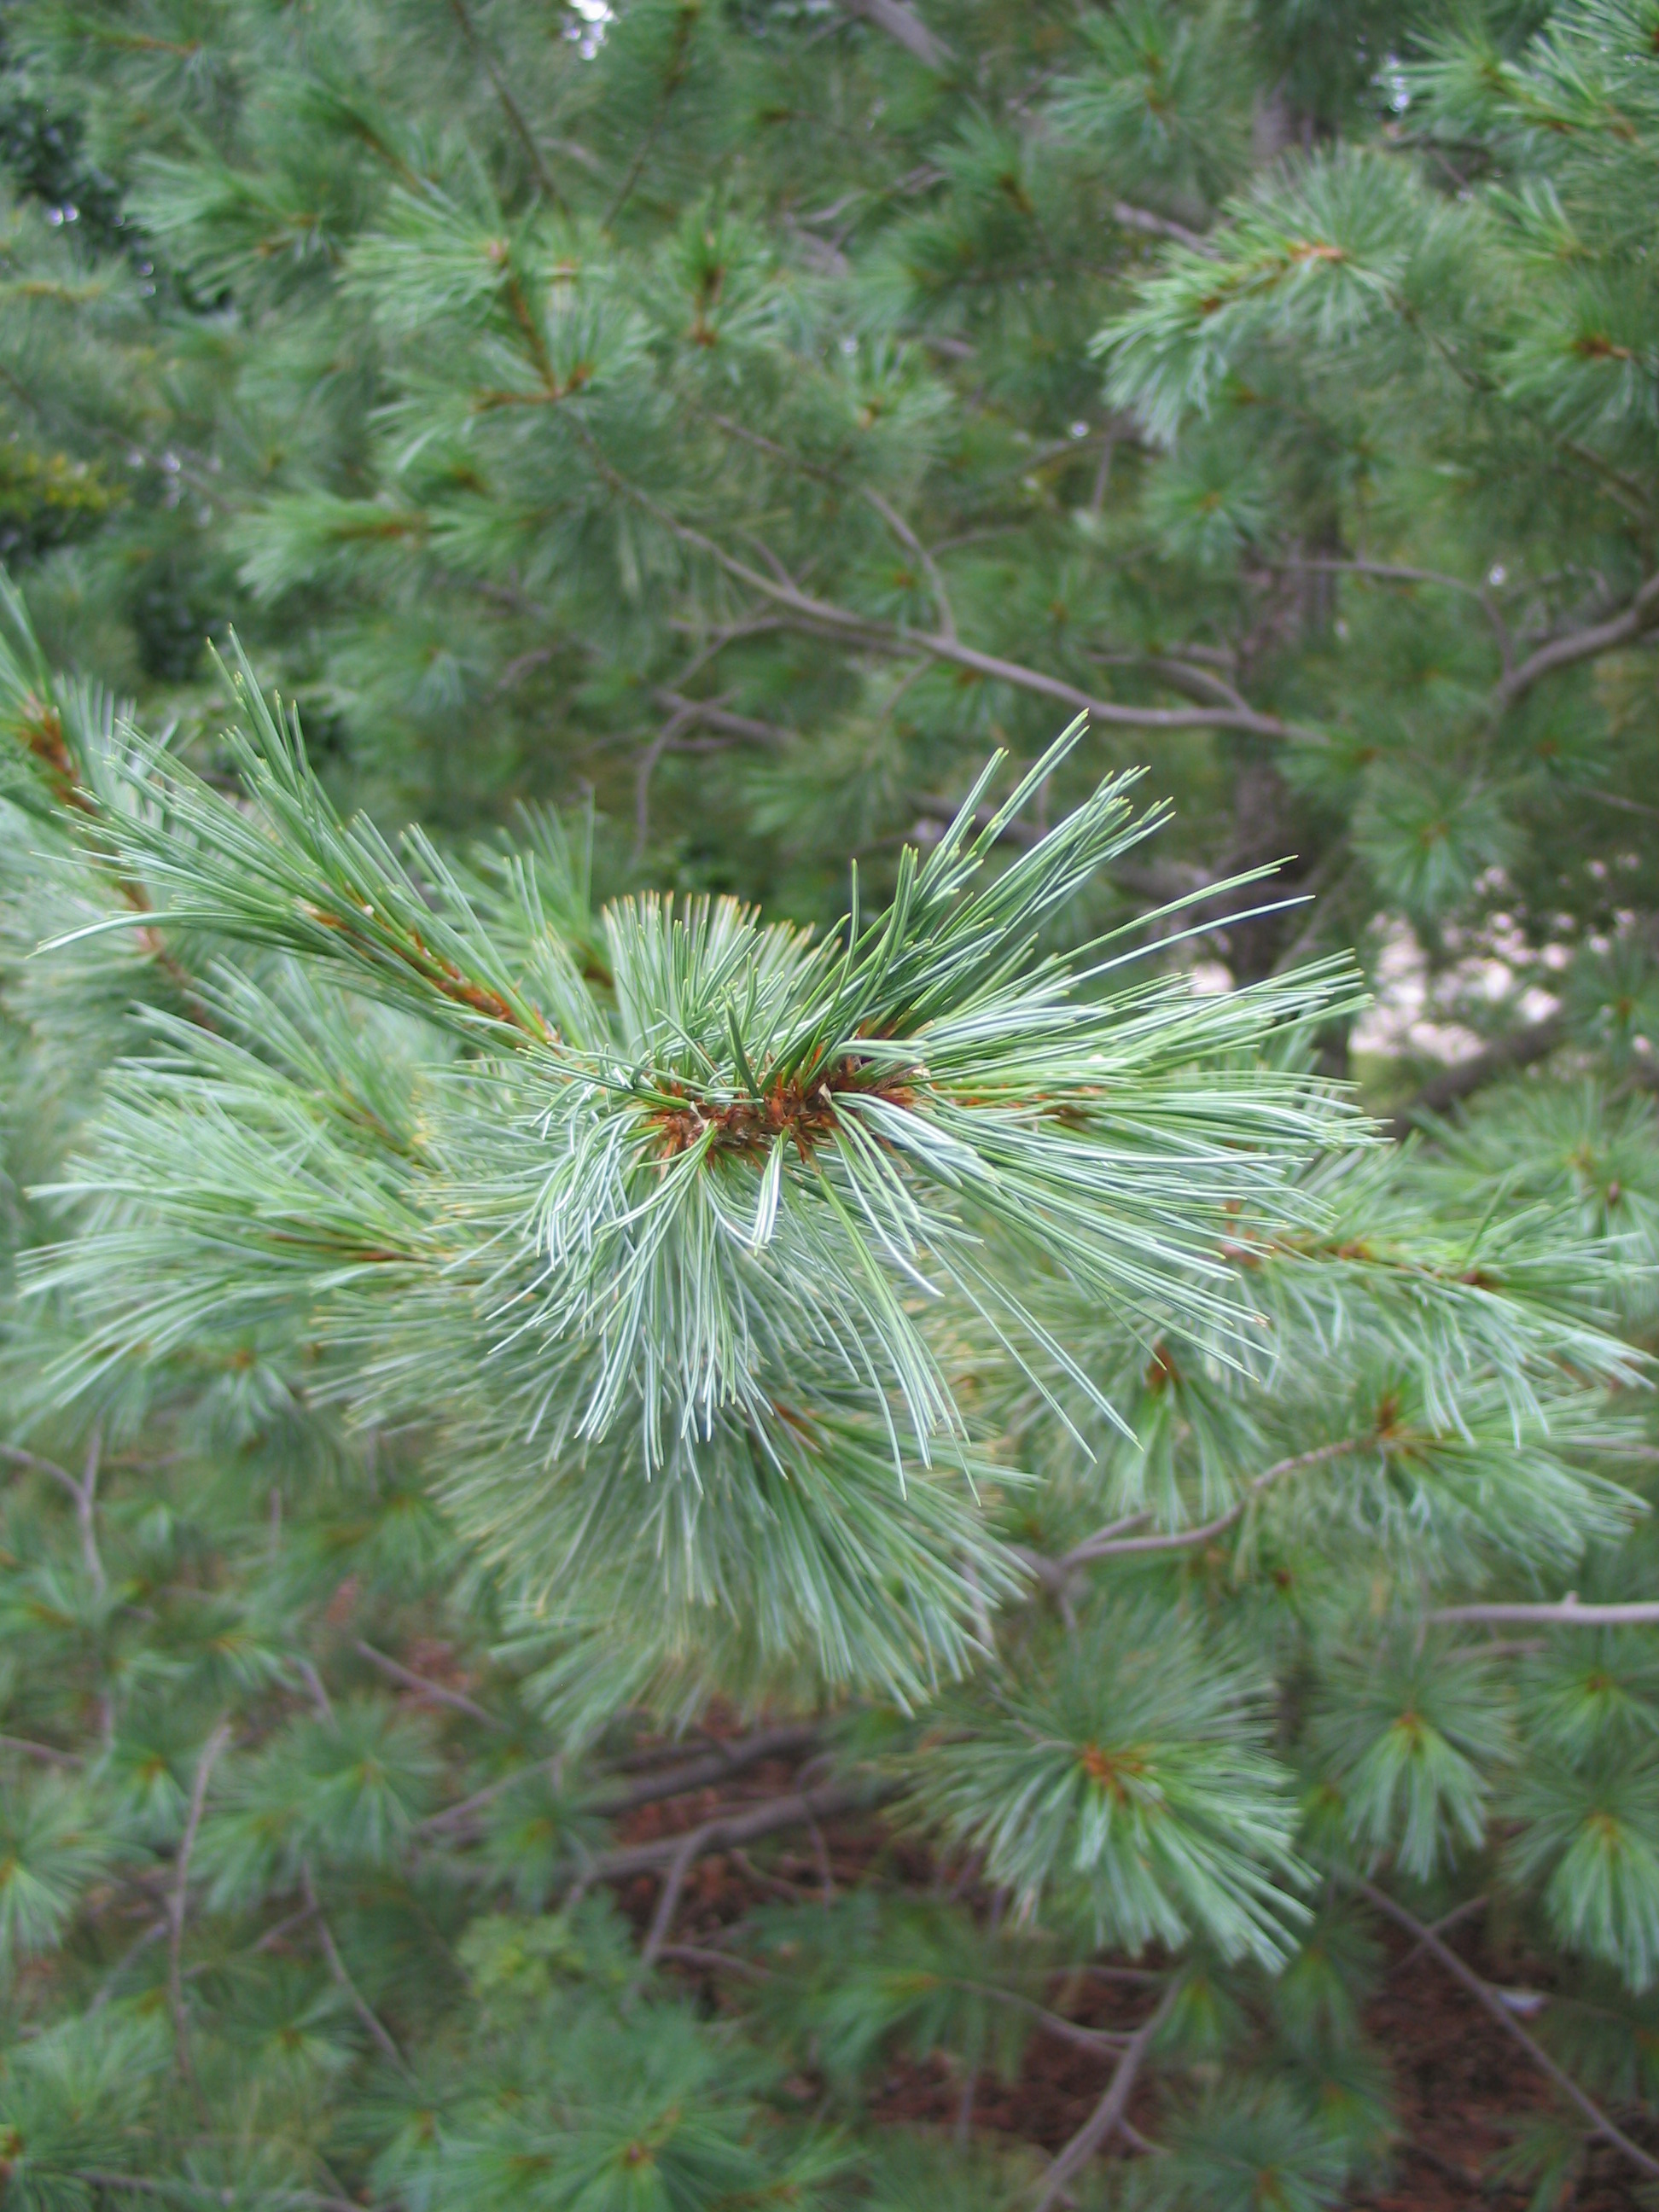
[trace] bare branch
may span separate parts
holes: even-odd
[[[102,1440],[101,1424],[94,1424],[88,1443],[82,1480],[76,1489],[76,1510],[83,1563],[95,1595],[100,1598],[106,1594],[107,1583],[96,1539],[95,1517],[96,1486],[100,1467]]]
[[[1594,2134],[1608,2141],[1648,2176],[1659,2179],[1659,2160],[1635,2143],[1526,2031],[1499,1993],[1443,1942],[1438,1936],[1384,1892],[1363,1877],[1350,1876],[1354,1887],[1374,1907],[1413,1938],[1437,1960],[1526,2052],[1585,2118]]]
[[[1558,1012],[1510,1032],[1467,1059],[1449,1064],[1425,1085],[1410,1104],[1394,1118],[1390,1126],[1395,1137],[1401,1139],[1410,1133],[1420,1115],[1441,1113],[1493,1080],[1531,1065],[1548,1056],[1565,1040],[1565,1018]]]
[[[1237,1523],[1263,1492],[1288,1476],[1365,1449],[1387,1449],[1385,1440],[1370,1434],[1341,1439],[1279,1461],[1253,1480],[1231,1507],[1208,1522],[1187,1530],[1139,1535],[1127,1533],[1153,1516],[1142,1511],[1108,1524],[1057,1559],[1045,1559],[1036,1554],[1023,1554],[1045,1583],[1055,1588],[1077,1568],[1100,1559],[1188,1549],[1207,1542]]]
[[[396,2042],[356,1987],[347,1969],[319,1903],[309,1864],[301,1863],[301,1887],[331,1972],[381,2053],[407,2077],[410,2071]]]
[[[886,522],[907,549],[914,553],[926,574],[936,603],[942,635],[954,641],[957,636],[956,623],[945,583],[933,556],[907,522],[882,495],[868,485],[863,489],[866,500]]]
[[[665,1871],[652,1923],[641,1954],[641,1965],[648,1969],[654,1962],[662,1944],[669,1934],[684,1880],[697,1853],[699,1831],[694,1830],[686,1833]]]
[[[839,0],[844,14],[866,21],[902,46],[924,67],[939,74],[946,70],[955,58],[951,49],[931,30],[906,0]]]
[[[1548,1626],[1593,1628],[1621,1626],[1659,1624],[1659,1601],[1582,1604],[1574,1593],[1556,1603],[1496,1602],[1437,1608],[1425,1616],[1434,1624],[1474,1624]]]
[[[183,2200],[199,2206],[204,2200],[222,2204],[228,2193],[204,2183],[172,2180],[96,2168],[93,2169],[59,2169],[66,2177],[86,2184],[96,2191],[126,2191]],[[362,2207],[349,2199],[313,2191],[283,2189],[282,2202],[314,2212],[362,2212]]]
[[[31,1740],[7,1734],[0,1734],[0,1749],[11,1750],[47,1764],[73,1769],[83,1768],[86,1761],[80,1755]]]
[[[934,597],[942,635],[954,639],[957,633],[947,589],[933,556],[912,527],[884,496],[871,485],[858,486],[859,495],[878,514],[923,569]],[[720,413],[710,413],[708,418],[727,436],[760,450],[793,471],[842,489],[842,482],[834,470],[813,464],[763,434]],[[767,546],[754,540],[776,579],[787,585],[793,581]],[[1062,451],[1073,452],[1077,447],[1068,442]]]
[[[1443,1936],[1456,1926],[1484,1911],[1490,1901],[1486,1895],[1482,1894],[1463,1902],[1443,1915],[1431,1924],[1429,1933],[1437,1936]],[[1422,1954],[1424,1947],[1420,1942],[1416,1944],[1389,1968],[1391,1972],[1401,1972]]]
[[[94,1593],[101,1598],[107,1590],[107,1581],[96,1540],[95,1512],[97,1483],[101,1465],[102,1425],[95,1423],[90,1436],[82,1478],[78,1480],[57,1462],[18,1446],[0,1443],[0,1455],[19,1466],[46,1475],[64,1490],[74,1501],[83,1564]]]
[[[450,0],[451,9],[469,47],[489,77],[509,124],[522,147],[538,186],[555,205],[562,204],[558,188],[546,167],[530,128],[492,52],[479,35],[465,0]]]
[[[1340,557],[1298,556],[1288,564],[1304,570],[1354,574],[1380,581],[1432,584],[1473,598],[1479,603],[1494,632],[1504,680],[1508,682],[1514,670],[1514,644],[1510,629],[1487,587],[1444,572],[1402,564],[1374,562],[1362,556]]]
[[[1121,2051],[1133,2039],[1124,2032],[1091,2028],[1073,2021],[1018,1992],[981,1983],[953,1978],[950,1985],[969,1994],[979,1995],[1029,2014],[1047,2033],[1077,2047],[1099,2051]]]
[[[1604,622],[1556,638],[1538,647],[1499,684],[1493,694],[1493,708],[1499,712],[1514,704],[1547,675],[1561,667],[1595,657],[1638,639],[1659,621],[1659,573],[1642,583],[1623,611]]]
[[[1120,200],[1113,204],[1112,217],[1121,228],[1146,235],[1167,239],[1208,258],[1218,258],[1220,250],[1211,240],[1167,217]]]
[[[748,1737],[715,1745],[708,1753],[650,1773],[595,1800],[591,1808],[602,1817],[614,1818],[647,1803],[656,1802],[727,1779],[771,1757],[786,1757],[817,1741],[817,1730],[811,1725],[799,1724],[759,1730]],[[519,1769],[422,1822],[422,1832],[440,1832],[465,1820],[470,1815],[535,1773],[535,1765]]]
[[[750,1961],[706,1947],[675,1944],[661,1944],[655,1954],[659,1959],[684,1963],[720,1972],[731,1972],[746,1978],[771,1979],[770,1971]]]
[[[726,572],[787,612],[792,627],[896,657],[911,658],[919,652],[987,678],[1090,714],[1097,722],[1139,730],[1231,729],[1284,741],[1324,746],[1328,742],[1322,732],[1245,708],[1229,705],[1168,709],[1133,708],[1104,700],[1066,681],[981,651],[944,634],[899,629],[782,584],[736,558],[712,539],[650,504],[660,521],[685,543],[697,547]]]
[[[17,1446],[0,1443],[0,1455],[20,1466],[46,1475],[60,1485],[73,1498],[79,1499],[80,1486],[76,1480],[55,1462]]]
[[[213,1768],[232,1736],[231,1723],[222,1719],[210,1735],[199,1757],[179,1846],[168,1909],[168,1995],[179,2067],[194,2097],[200,2100],[189,2050],[188,2024],[184,2001],[181,1965],[190,1865]]]
[[[165,1916],[150,1923],[128,1947],[107,1974],[91,2000],[87,2010],[89,2015],[100,2010],[110,2000],[122,1976],[131,1961],[152,1943],[170,1931],[170,1917]]]
[[[797,733],[789,728],[734,713],[717,702],[692,701],[677,690],[659,686],[653,690],[653,700],[672,715],[681,727],[697,723],[743,741],[776,745],[793,739]]]
[[[803,1723],[762,1730],[684,1764],[648,1775],[595,1801],[593,1810],[606,1817],[615,1817],[641,1806],[700,1789],[736,1775],[769,1758],[788,1756],[813,1747],[819,1734],[815,1727]]]
[[[608,232],[628,202],[659,137],[674,97],[687,75],[688,52],[696,18],[694,9],[682,7],[677,17],[671,51],[653,114],[641,138],[619,188],[602,219],[601,228]]]
[[[870,1808],[893,1793],[891,1788],[842,1785],[788,1795],[727,1810],[686,1833],[616,1850],[594,1860],[584,1875],[586,1884],[657,1871],[672,1865],[690,1839],[692,1848],[688,1865],[710,1850],[749,1841],[793,1826],[804,1826],[813,1818],[829,1818],[843,1812]]]
[[[1154,2010],[1125,2045],[1105,2093],[1085,2124],[1060,2150],[1048,2170],[1033,2212],[1043,2212],[1060,2197],[1072,2176],[1085,2164],[1122,2121],[1146,2050],[1173,2006],[1178,1986],[1169,1984]]]
[[[292,1662],[306,1686],[319,1718],[330,1723],[334,1719],[333,1707],[326,1689],[314,1665],[307,1657],[293,1654]]]
[[[392,1680],[476,1720],[495,1730],[507,1732],[507,1723],[460,1692],[447,1688],[415,1673],[360,1638],[356,1643],[356,1651]]]
[[[1137,708],[1103,700],[1062,679],[978,650],[951,636],[902,628],[823,600],[744,562],[700,530],[682,521],[617,471],[579,422],[574,425],[598,472],[618,495],[629,499],[682,543],[700,551],[730,577],[758,594],[787,617],[781,626],[893,657],[913,659],[919,653],[985,678],[1088,713],[1100,724],[1142,730],[1230,729],[1279,741],[1325,746],[1329,741],[1322,732],[1240,706],[1189,707],[1180,709]]]

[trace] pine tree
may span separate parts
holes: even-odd
[[[1343,2203],[1401,2157],[1396,2101],[1364,2012],[1399,1938],[1484,2008],[1535,2087],[1507,2165],[1546,2205],[1588,2174],[1659,2179],[1659,1768],[1648,1370],[1659,1236],[1648,977],[1656,330],[1647,214],[1659,118],[1652,0],[1442,11],[790,4],[100,6],[10,9],[4,387],[17,517],[0,661],[6,1292],[0,1653],[0,2203],[394,2207]],[[1099,2101],[1052,2156],[976,2121],[1039,2033],[1093,2054]],[[1420,1036],[1359,1026],[1367,981],[1475,1035],[1413,1096]],[[949,2124],[892,2125],[881,2083],[901,2061],[949,2082]]]

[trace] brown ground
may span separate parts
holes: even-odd
[[[1401,2130],[1387,2186],[1349,2197],[1350,2212],[1527,2212],[1528,2190],[1492,2181],[1490,2166],[1510,2143],[1506,2122],[1549,2104],[1549,2091],[1524,2053],[1428,1955],[1418,1954],[1385,1930],[1394,1965],[1367,2016],[1368,2028],[1392,2066]],[[712,1854],[689,1873],[674,1920],[674,1944],[706,1947],[768,1895],[818,1895],[827,1872],[837,1887],[851,1886],[878,1857],[885,1877],[931,1885],[936,1870],[921,1852],[895,1842],[872,1817],[830,1822],[817,1841],[793,1833],[742,1855]],[[1085,2121],[1108,2078],[1103,2057],[1038,2030],[1029,2045],[1020,2079],[1010,2085],[988,2080],[975,2086],[972,2124],[1055,2152]],[[878,2119],[951,2129],[960,2112],[961,2086],[942,2062],[923,2065],[896,2058],[874,2093],[872,2112]],[[618,1839],[636,1843],[684,1831],[739,1797],[765,1796],[789,1786],[788,1765],[757,1767],[739,1785],[641,1808],[618,1826]],[[1594,2146],[1570,2212],[1641,2212],[1633,2174],[1613,2150]],[[1087,2026],[1125,2027],[1144,2016],[1145,2002],[1133,1982],[1096,1982],[1066,2002],[1066,2015]],[[649,1924],[659,1888],[654,1875],[623,1886],[621,1902],[642,1930]],[[1143,2083],[1130,2103],[1131,2124],[1156,2134],[1157,2087]],[[673,1966],[717,2003],[723,1975],[692,1962]],[[1461,1929],[1452,1941],[1479,1966],[1478,1932]]]

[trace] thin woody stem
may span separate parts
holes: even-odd
[[[1061,2149],[1047,2171],[1033,2212],[1043,2212],[1060,2197],[1070,2179],[1107,2140],[1126,2115],[1128,2101],[1147,2050],[1174,2003],[1179,1984],[1170,1984],[1152,2013],[1125,2045],[1104,2094],[1085,2124]]]
[[[1208,1522],[1187,1530],[1141,1535],[1129,1533],[1152,1516],[1142,1511],[1112,1522],[1056,1559],[1030,1553],[1024,1556],[1047,1584],[1056,1588],[1078,1568],[1103,1558],[1147,1554],[1188,1549],[1205,1544],[1234,1526],[1263,1492],[1291,1475],[1364,1449],[1382,1448],[1376,1435],[1344,1438],[1279,1461],[1255,1477],[1230,1508]]]
[[[309,1864],[301,1864],[300,1884],[329,1970],[383,2056],[407,2077],[410,2071],[396,2041],[362,1996],[349,1972],[320,1907]]]
[[[1659,1624],[1659,1600],[1586,1605],[1572,1595],[1555,1603],[1497,1602],[1436,1608],[1425,1617],[1434,1624],[1480,1624],[1594,1627]]]
[[[1443,1942],[1432,1928],[1425,1925],[1386,1893],[1363,1877],[1352,1876],[1352,1886],[1381,1913],[1409,1935],[1464,1987],[1480,2006],[1529,2057],[1586,2120],[1594,2134],[1607,2141],[1647,2176],[1659,2179],[1659,2160],[1631,2139],[1529,2034],[1503,2001],[1498,1992]]]
[[[190,1866],[213,1768],[233,1735],[229,1720],[221,1721],[212,1732],[199,1755],[179,1848],[168,1911],[168,1995],[179,2068],[199,2106],[200,2096],[190,2054],[188,2021],[184,2001],[182,1967],[182,1945],[185,1923]]]

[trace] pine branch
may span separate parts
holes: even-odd
[[[1434,1933],[1390,1896],[1363,1876],[1349,1875],[1351,1885],[1376,1909],[1437,1959],[1572,2104],[1589,2124],[1592,2134],[1607,2141],[1649,2178],[1659,2179],[1659,2160],[1627,2136],[1524,2028],[1500,1994]]]
[[[131,915],[108,917],[52,940],[55,950],[138,922],[234,921],[241,939],[357,969],[365,981],[432,1018],[450,1018],[513,1043],[552,1042],[555,1028],[482,927],[465,891],[429,841],[411,831],[407,842],[432,888],[431,896],[363,817],[343,822],[311,774],[295,714],[273,714],[240,648],[233,642],[235,668],[228,678],[254,734],[233,727],[224,736],[255,809],[251,815],[154,744],[132,735],[133,761],[121,770],[143,805],[130,813],[100,806],[90,834],[96,851],[110,854],[125,873],[142,869],[172,897],[165,915],[155,915],[147,899]],[[162,820],[153,802],[164,793],[169,811]]]
[[[44,1474],[61,1486],[78,1503],[81,1492],[79,1482],[57,1462],[18,1446],[0,1443],[0,1455],[17,1465]]]

